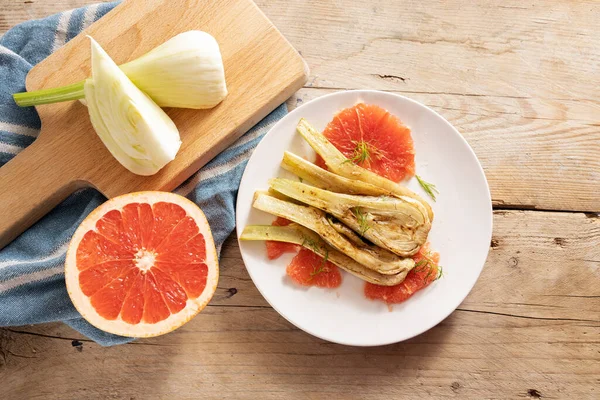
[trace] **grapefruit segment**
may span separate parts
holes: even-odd
[[[312,251],[304,248],[301,248],[297,255],[293,259],[286,269],[286,273],[294,282],[303,286],[315,286],[327,288],[336,288],[340,286],[342,281],[341,274],[338,267]]]
[[[123,274],[126,270],[135,268],[134,260],[118,260],[116,261],[109,261],[91,266],[80,273],[79,280],[82,292],[87,296],[91,296],[104,287]]]
[[[108,320],[115,320],[119,315],[128,290],[132,282],[138,273],[139,272],[132,268],[126,270],[99,290],[89,297],[91,305],[96,310],[98,315]]]
[[[415,266],[407,275],[403,282],[394,286],[383,286],[370,283],[366,283],[364,290],[366,297],[373,300],[380,300],[390,304],[395,304],[400,303],[408,299],[416,292],[426,287],[438,278],[440,273],[439,260],[439,253],[433,252],[429,249],[429,243],[427,243],[420,248],[419,252],[412,257],[415,262]]]
[[[393,181],[398,182],[413,175],[415,171],[414,148],[410,130],[397,118],[379,106],[360,103],[352,107],[344,109],[334,116],[333,120],[326,126],[323,135],[350,160],[358,165]],[[318,155],[315,163],[322,168],[326,168],[325,162]]]
[[[279,258],[282,254],[287,253],[294,253],[298,251],[301,246],[291,243],[275,241],[265,241],[265,244],[267,252],[267,257],[272,260]],[[278,216],[272,223],[271,225],[276,226],[288,226],[291,222],[290,220]]]
[[[178,249],[183,246],[194,236],[198,233],[198,228],[194,220],[188,216],[183,217],[173,229],[156,248],[157,253],[162,253],[162,249]],[[172,252],[167,252],[167,254],[172,254]]]
[[[153,276],[156,281],[159,291],[162,295],[164,301],[169,309],[170,313],[174,314],[180,311],[185,307],[188,295],[181,285],[170,277],[157,268],[152,271]]]
[[[186,214],[185,210],[177,204],[163,202],[159,202],[152,205],[152,209],[154,216],[154,222],[151,237],[147,246],[149,248],[156,248],[168,235],[173,230],[180,220],[184,218]]]
[[[157,192],[140,192],[117,197],[108,201],[96,209],[81,223],[70,243],[65,264],[65,278],[69,294],[76,308],[87,321],[102,330],[123,336],[142,337],[156,336],[170,331],[182,325],[203,309],[214,294],[218,278],[218,261],[210,228],[203,213],[195,204],[180,196],[171,193]]]
[[[141,321],[144,308],[145,301],[144,297],[145,275],[139,273],[135,278],[124,301],[124,303],[120,314],[123,321],[129,324],[137,324]]]
[[[84,270],[90,267],[104,262],[128,259],[130,260],[134,258],[133,252],[112,241],[95,231],[86,232],[77,249],[76,257],[77,261],[76,265],[79,270]]]
[[[139,218],[139,204],[135,203],[125,205],[121,211],[122,225],[123,229],[121,233],[122,236],[118,239],[125,245],[126,248],[136,251],[142,247],[141,242],[141,230]]]
[[[141,243],[140,243],[143,248],[149,248],[153,236],[154,220],[154,214],[152,210],[152,206],[146,203],[141,203],[138,210],[139,214],[140,228],[140,237]]]
[[[151,324],[155,324],[166,319],[170,316],[170,312],[159,289],[153,273],[148,273],[145,278],[145,298],[144,309],[142,317],[142,321]]]

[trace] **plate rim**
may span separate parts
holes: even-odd
[[[476,163],[484,182],[489,206],[489,242],[493,234],[493,209],[488,179],[480,161],[472,148],[464,137],[446,118],[430,107],[418,101],[400,94],[381,90],[361,89],[353,90],[339,90],[314,98],[291,111],[273,125],[260,141],[249,158],[241,178],[236,199],[236,209],[235,216],[237,241],[244,266],[254,285],[264,299],[280,316],[297,328],[319,339],[347,346],[364,347],[371,347],[388,345],[405,341],[422,334],[438,325],[454,312],[471,292],[479,279],[489,256],[490,246],[487,247],[482,265],[478,268],[476,276],[472,283],[464,295],[459,296],[460,300],[441,316],[438,321],[423,329],[418,329],[416,333],[412,333],[395,339],[382,341],[357,343],[349,341],[337,340],[316,333],[309,329],[300,326],[286,316],[276,305],[271,302],[256,283],[255,278],[247,265],[247,261],[242,248],[242,243],[239,238],[242,230],[238,210],[240,206],[239,188],[241,188],[247,173],[248,168],[259,146],[263,145],[266,141],[290,115],[316,101],[331,97],[342,96],[349,94],[371,94],[387,96],[398,98],[424,108],[435,115],[448,126],[467,148]]]

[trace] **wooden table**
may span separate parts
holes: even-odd
[[[343,89],[368,88],[397,92],[429,105],[453,123],[473,147],[488,175],[494,206],[494,231],[490,254],[482,275],[471,294],[452,315],[435,328],[405,343],[375,348],[352,348],[324,342],[299,331],[276,313],[258,293],[243,267],[235,237],[228,239],[222,254],[222,273],[218,291],[209,308],[184,327],[166,336],[104,349],[61,324],[0,329],[0,399],[174,398],[271,399],[308,398],[380,399],[448,397],[482,399],[533,398],[600,399],[600,143],[600,3],[594,1],[440,0],[436,1],[344,0],[259,0],[260,6],[305,58],[312,70],[308,84],[287,102],[290,108],[326,93]],[[97,0],[3,1],[0,5],[0,33],[19,22],[89,3]]]

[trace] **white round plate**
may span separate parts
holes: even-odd
[[[359,346],[371,346],[388,344],[406,340],[433,327],[454,311],[472,289],[483,267],[490,245],[492,230],[492,210],[489,189],[483,170],[471,148],[454,127],[441,116],[426,106],[402,96],[385,92],[360,90],[338,92],[315,99],[295,109],[282,119],[267,133],[250,158],[241,181],[237,202],[237,233],[239,237],[247,224],[270,224],[274,217],[251,207],[255,190],[267,190],[269,178],[293,176],[279,167],[285,149],[314,161],[315,153],[295,131],[299,119],[304,118],[321,132],[337,112],[360,102],[378,105],[400,118],[411,129],[416,153],[416,171],[423,179],[436,185],[439,191],[436,202],[430,201],[435,214],[429,239],[432,248],[440,253],[444,276],[406,301],[390,308],[382,302],[369,300],[364,295],[364,281],[344,272],[342,285],[336,289],[308,288],[300,287],[287,278],[285,270],[294,254],[285,254],[275,261],[268,260],[263,242],[240,242],[240,250],[247,269],[255,285],[270,305],[295,326],[317,337],[336,343]],[[430,200],[413,177],[405,185]]]

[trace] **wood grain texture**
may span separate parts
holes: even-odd
[[[35,143],[0,169],[0,193],[11,193],[0,197],[0,248],[55,206],[76,188],[84,185],[95,187],[108,197],[141,190],[172,190],[284,101],[306,81],[306,67],[300,56],[250,0],[189,1],[185,0],[127,0],[32,69],[27,76],[28,91],[62,86],[83,80],[90,75],[90,46],[86,34],[94,37],[106,50],[118,65],[139,57],[179,33],[194,29],[206,31],[215,37],[221,50],[229,94],[223,102],[209,110],[171,109],[166,111],[180,130],[182,145],[175,159],[153,176],[140,176],[129,172],[112,157],[92,128],[86,107],[79,102],[66,102],[36,107],[42,123],[42,129]],[[37,179],[23,179],[34,166],[43,170]]]
[[[307,85],[287,102],[291,108],[334,89],[371,88],[398,92],[432,107],[456,126],[475,150],[485,170],[496,208],[519,208],[585,211],[589,213],[496,210],[492,248],[480,280],[460,308],[438,326],[406,343],[368,349],[339,346],[318,340],[294,328],[271,309],[254,287],[243,266],[234,237],[224,244],[219,287],[210,307],[184,327],[166,336],[114,348],[100,348],[60,323],[0,330],[0,398],[67,399],[119,398],[328,399],[452,398],[467,399],[596,399],[600,397],[600,223],[600,177],[599,68],[600,50],[597,31],[600,3],[593,1],[435,1],[257,0],[258,5],[306,59],[312,71]],[[21,21],[86,4],[96,0],[34,0],[0,4],[0,32]]]
[[[412,399],[448,397],[482,399],[536,398],[531,393],[550,399],[566,398],[593,399],[599,395],[600,335],[600,289],[597,284],[600,264],[600,219],[580,213],[557,213],[522,211],[496,211],[494,215],[495,234],[489,259],[475,288],[456,312],[435,328],[405,343],[375,348],[357,348],[331,344],[310,336],[292,326],[267,305],[252,283],[242,263],[236,241],[231,237],[224,249],[221,279],[216,297],[209,307],[187,325],[168,335],[114,348],[100,348],[61,324],[12,328],[1,331],[0,397],[38,399],[135,398],[190,398],[253,399],[328,398],[361,399],[403,398]]]
[[[600,211],[600,129],[600,100],[596,88],[600,86],[600,43],[597,39],[597,20],[600,13],[600,3],[593,1],[577,1],[547,0],[542,5],[534,1],[474,0],[467,3],[461,0],[423,2],[415,0],[319,1],[257,0],[258,5],[301,53],[311,68],[311,75],[306,86],[314,88],[392,90],[420,101],[429,100],[443,116],[451,120],[474,148],[487,174],[495,204],[510,208]],[[14,23],[87,3],[94,0],[33,1],[27,4],[19,2],[3,5],[5,19]],[[0,18],[0,30],[11,26]]]

